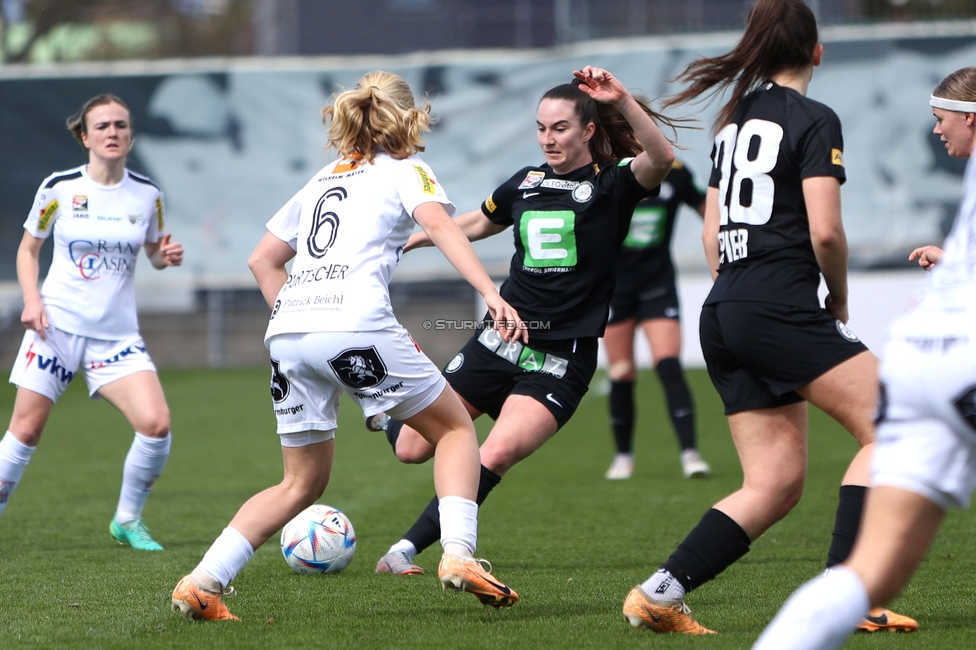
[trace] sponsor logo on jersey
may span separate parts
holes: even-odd
[[[352,388],[359,389],[370,388],[379,384],[386,379],[388,372],[374,345],[367,348],[359,348],[347,349],[328,362],[331,367],[341,381]]]
[[[144,219],[143,219],[142,215],[137,214],[133,215],[128,215],[128,219],[131,224],[140,224],[144,223]]]
[[[489,196],[485,201],[485,205],[489,212],[489,213],[493,213],[497,208],[497,206],[493,200],[493,196]]]
[[[56,378],[63,384],[68,384],[72,379],[75,373],[67,370],[64,366],[59,365],[57,356],[51,357],[46,357],[33,351],[33,342],[25,355],[27,359],[27,365],[28,369],[36,358],[37,362],[37,369],[48,372]]]
[[[478,337],[478,342],[499,357],[511,363],[528,372],[537,372],[561,378],[565,375],[569,361],[564,358],[538,351],[515,341],[506,343],[498,332],[492,329],[486,329]]]
[[[833,165],[844,166],[843,157],[843,152],[840,150],[835,148],[831,148],[831,161]]]
[[[541,187],[553,189],[570,191],[575,190],[580,183],[576,181],[569,181],[557,179],[546,179],[541,183]]]
[[[338,174],[347,173],[351,171],[356,170],[359,164],[359,161],[354,159],[343,159],[336,164],[332,171],[333,174]]]
[[[72,201],[72,207],[73,211],[78,212],[87,212],[88,208],[88,197],[84,195],[74,195]]]
[[[157,197],[155,200],[156,215],[157,221],[157,229],[161,232],[164,228],[164,212],[163,205],[161,197]]]
[[[454,373],[462,366],[464,361],[464,354],[459,352],[450,362],[446,367],[445,370],[446,373]]]
[[[851,330],[843,323],[839,320],[836,320],[836,326],[839,333],[846,339],[852,342],[858,342],[859,340],[855,333]]]
[[[324,257],[336,240],[339,224],[339,218],[337,214],[327,209],[326,201],[333,199],[341,201],[347,198],[347,191],[342,187],[333,187],[326,191],[317,202],[312,219],[312,226],[307,241],[309,254],[314,258],[319,259]]]
[[[526,200],[534,196],[536,196],[540,194],[540,192],[530,192],[526,191],[525,193],[524,191],[522,196],[523,200]]]
[[[422,166],[414,166],[420,180],[423,193],[431,195],[436,195],[436,183]]]
[[[118,242],[111,243],[104,240],[94,242],[86,240],[74,240],[68,244],[68,251],[72,262],[76,264],[80,274],[84,279],[97,280],[103,273],[132,274],[134,270],[139,246],[128,243]]]
[[[272,370],[270,385],[271,394],[274,402],[279,403],[286,399],[290,391],[289,383],[280,370],[279,361],[270,358]]]
[[[589,181],[584,181],[574,188],[571,196],[576,202],[585,203],[593,197],[594,187]]]
[[[89,367],[93,370],[100,369],[124,359],[129,356],[139,353],[148,357],[145,346],[135,345],[130,345],[113,356],[101,361],[92,361]]]
[[[545,176],[545,173],[540,171],[529,171],[526,177],[517,188],[520,190],[530,189],[538,186],[543,180]]]
[[[40,210],[40,215],[38,225],[38,232],[45,232],[48,228],[53,218],[56,214],[59,208],[59,204],[56,198],[54,199]]]

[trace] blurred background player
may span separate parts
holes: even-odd
[[[710,376],[722,400],[744,475],[743,486],[710,509],[656,573],[628,593],[622,610],[630,624],[658,632],[713,634],[692,618],[683,598],[745,555],[755,539],[790,512],[800,499],[807,472],[808,400],[846,428],[862,446],[843,476],[828,567],[847,559],[861,518],[874,440],[873,418],[877,396],[877,360],[848,328],[847,247],[840,209],[840,185],[845,179],[841,122],[830,108],[805,96],[823,52],[813,11],[801,0],[758,0],[750,11],[745,32],[730,54],[693,61],[679,77],[691,85],[668,102],[676,105],[731,86],[731,98],[720,110],[712,156],[713,166],[707,195],[703,241],[714,284],[702,310],[700,325],[702,348]],[[862,622],[863,629],[918,629],[914,620],[890,612],[877,611],[875,619]],[[821,308],[817,291],[822,273],[829,294]]]
[[[423,150],[422,133],[430,127],[429,104],[416,109],[413,94],[403,78],[388,72],[370,72],[323,111],[323,120],[329,120],[329,143],[342,157],[318,172],[268,223],[268,230],[248,262],[272,313],[266,335],[272,366],[271,390],[284,463],[283,482],[254,495],[240,509],[192,572],[180,580],[172,594],[173,610],[193,619],[237,620],[220,598],[257,548],[322,495],[329,482],[333,460],[339,400],[343,390],[360,405],[367,416],[387,411],[411,424],[434,450],[434,481],[444,522],[439,577],[444,587],[469,591],[491,606],[510,606],[519,599],[516,592],[493,577],[473,556],[477,540],[478,445],[473,423],[451,387],[394,317],[387,285],[415,221],[486,301],[492,317],[505,329],[495,335],[513,342],[526,334],[514,328],[519,315],[501,298],[464,235],[450,217],[453,207],[429,167],[415,154]],[[284,266],[294,258],[290,273]]]
[[[597,365],[598,341],[606,324],[618,253],[637,203],[656,189],[673,166],[672,147],[654,121],[662,118],[634,98],[610,72],[589,66],[574,73],[577,81],[547,90],[537,107],[537,138],[546,160],[543,165],[523,168],[493,192],[480,208],[456,219],[470,241],[479,240],[513,227],[516,252],[501,293],[535,329],[528,330],[528,344],[506,344],[488,328],[474,335],[443,371],[458,392],[473,419],[485,413],[496,421],[481,448],[481,479],[477,500],[480,505],[506,472],[543,445],[570,419],[587,390]],[[415,555],[435,542],[439,535],[438,501],[434,497],[412,527],[377,564],[377,572],[404,575],[424,573],[413,561]],[[401,462],[420,463],[430,458],[432,448],[412,429],[393,419],[386,428],[387,436]],[[428,244],[426,235],[413,235],[408,248]]]
[[[681,348],[680,310],[670,247],[677,213],[682,202],[704,216],[705,194],[698,187],[690,170],[679,161],[675,161],[672,170],[661,184],[658,196],[646,198],[638,204],[618,258],[616,284],[611,302],[610,317],[603,337],[608,360],[608,376],[610,380],[609,408],[616,453],[605,478],[612,480],[630,479],[634,466],[633,443],[635,419],[634,385],[637,375],[634,353],[635,328],[639,325],[648,341],[654,366],[664,390],[668,412],[681,449],[680,459],[685,477],[703,477],[710,473],[709,465],[700,457],[696,443],[695,407],[679,357]]]
[[[148,179],[125,168],[133,139],[130,113],[123,100],[107,93],[89,99],[67,126],[88,153],[88,164],[47,176],[38,190],[17,255],[17,274],[25,303],[20,322],[27,328],[9,380],[18,387],[9,428],[0,443],[0,514],[6,506],[36,448],[52,408],[81,367],[91,397],[101,397],[123,414],[136,433],[124,463],[121,495],[108,531],[115,540],[140,550],[162,550],[141,521],[143,507],[168,458],[171,445],[170,412],[153,363],[140,336],[136,310],[134,272],[138,251],[143,247],[154,269],[182,264],[183,247],[163,232],[163,199],[160,189]],[[38,290],[40,249],[53,234],[54,258],[42,289]]]
[[[976,484],[976,249],[976,168],[971,157],[976,146],[976,67],[967,67],[950,74],[934,89],[930,102],[936,121],[934,129],[952,158],[968,158],[963,198],[944,251],[932,245],[914,250],[909,257],[927,269],[933,268],[930,287],[910,312],[892,325],[880,373],[883,388],[875,454],[872,464],[872,489],[867,499],[864,520],[851,555],[845,562],[803,586],[790,599],[753,647],[758,650],[828,650],[840,647],[870,607],[882,606],[900,593],[921,562],[948,508],[967,508]]]

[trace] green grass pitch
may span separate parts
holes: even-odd
[[[810,469],[805,497],[794,512],[755,543],[750,553],[712,583],[691,594],[688,601],[700,622],[721,632],[713,637],[660,636],[628,626],[619,611],[624,595],[658,566],[710,505],[739,485],[741,474],[718,398],[703,371],[689,372],[698,407],[701,449],[713,468],[712,478],[690,482],[681,477],[675,441],[663,412],[659,384],[651,373],[639,382],[637,468],[632,480],[612,482],[602,478],[612,454],[604,400],[592,390],[575,417],[549,444],[509,473],[482,510],[479,554],[492,560],[497,575],[517,589],[523,600],[509,611],[485,610],[471,595],[442,592],[436,580],[437,548],[418,556],[427,576],[401,578],[374,574],[375,561],[407,528],[433,493],[430,466],[403,466],[395,460],[383,435],[365,431],[360,412],[350,401],[343,404],[333,479],[321,502],[341,508],[351,519],[358,535],[357,557],[345,572],[332,576],[297,576],[286,567],[275,539],[260,549],[235,582],[240,596],[227,602],[241,623],[196,623],[170,613],[170,591],[179,577],[191,569],[241,504],[255,492],[280,480],[281,460],[273,425],[266,370],[163,372],[162,379],[173,412],[174,453],[146,508],[145,521],[166,552],[141,553],[115,545],[106,532],[117,499],[122,463],[132,435],[122,417],[104,403],[88,401],[83,385],[73,386],[56,407],[35,457],[0,523],[0,648],[688,648],[747,648],[790,592],[822,568],[832,526],[838,483],[856,445],[822,413],[811,413]],[[917,635],[860,635],[849,641],[848,648],[967,648],[976,646],[976,546],[976,524],[969,513],[952,513],[914,581],[894,607],[919,619],[922,629]],[[8,384],[0,388],[0,418],[9,419],[14,391]]]

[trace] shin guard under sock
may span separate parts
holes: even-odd
[[[828,553],[826,567],[830,568],[845,561],[850,554],[854,544],[862,515],[867,488],[863,486],[849,485],[841,485],[839,498],[831,544]]]
[[[714,578],[748,552],[751,541],[743,529],[726,514],[713,508],[708,511],[663,565],[681,584],[687,593]]]
[[[677,357],[669,357],[662,360],[656,365],[655,369],[663,385],[669,414],[682,450],[696,448],[695,409],[693,399],[687,385],[682,367]]]
[[[634,381],[612,381],[610,386],[609,403],[610,419],[616,446],[616,453],[621,454],[632,454],[632,448],[635,416],[634,393]]]
[[[438,500],[435,496],[428,504],[421,515],[403,537],[414,545],[418,553],[439,541],[441,537]],[[476,502],[479,507],[489,494],[499,483],[502,477],[486,467],[481,465],[479,487]]]

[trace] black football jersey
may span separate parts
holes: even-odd
[[[719,243],[720,264],[718,277],[705,304],[734,300],[768,302],[805,307],[819,307],[818,292],[820,271],[811,242],[802,181],[810,177],[833,176],[843,183],[846,179],[843,163],[843,140],[839,118],[830,108],[791,89],[767,81],[747,96],[732,122],[718,131],[712,153],[712,170],[709,185],[719,189],[720,222]]]
[[[679,161],[675,161],[672,169],[660,186],[658,196],[645,198],[636,207],[618,259],[617,274],[617,291],[632,289],[638,291],[647,289],[648,285],[655,286],[674,284],[675,275],[670,253],[670,246],[678,210],[682,203],[696,209],[705,201],[705,193],[696,185],[692,173]]]
[[[607,321],[619,248],[626,235],[637,202],[657,190],[647,190],[639,184],[630,167],[631,158],[617,162],[592,163],[564,175],[556,174],[549,165],[524,168],[495,190],[482,205],[482,212],[495,224],[513,226],[515,249],[509,277],[499,292],[530,325],[530,339],[551,340],[602,336]]]

